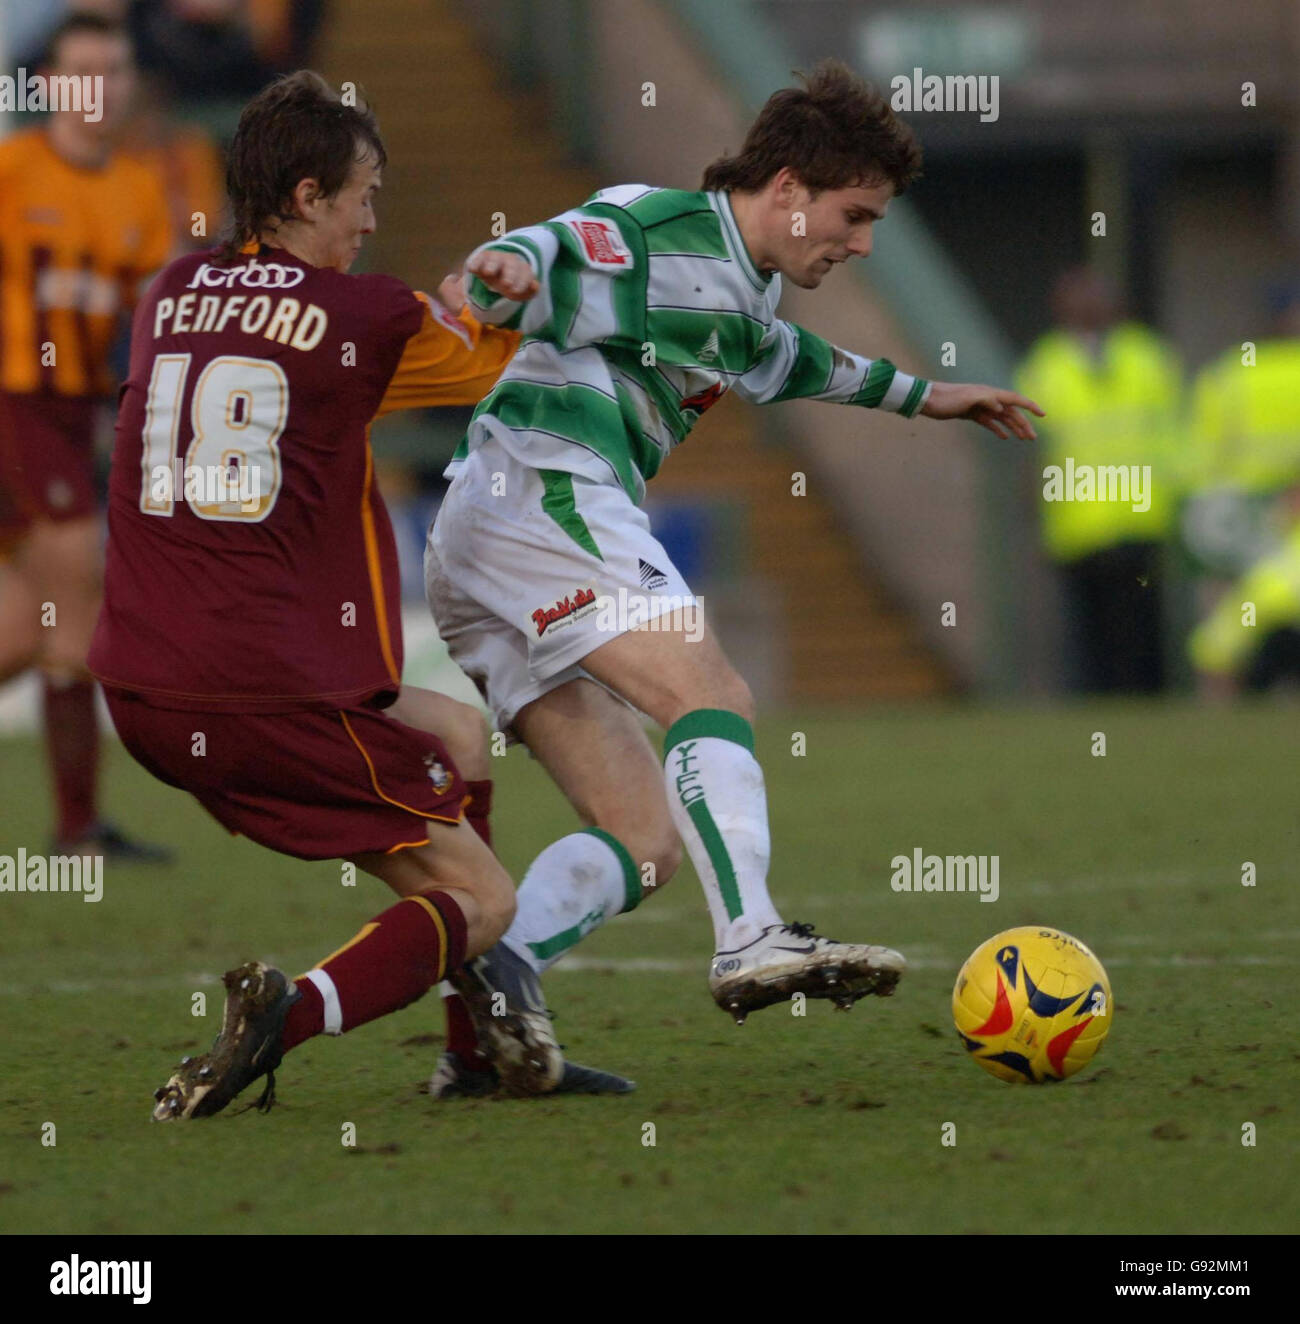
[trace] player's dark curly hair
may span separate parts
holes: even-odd
[[[291,199],[297,184],[304,178],[316,179],[325,197],[334,197],[346,183],[352,164],[374,157],[382,168],[387,158],[374,115],[368,107],[346,105],[325,80],[313,71],[301,70],[275,80],[254,97],[243,110],[227,158],[227,183],[234,226],[219,250],[222,260],[233,260],[243,246],[258,239],[263,230],[292,218]]]
[[[705,170],[702,189],[756,192],[787,165],[811,192],[890,181],[899,195],[921,174],[922,151],[911,129],[897,118],[885,98],[838,59],[820,60],[810,74],[797,73],[805,87],[781,89],[769,98],[748,132],[739,154],[714,160]]]

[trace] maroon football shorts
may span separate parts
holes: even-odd
[[[392,852],[428,842],[430,822],[458,823],[469,792],[441,740],[368,708],[262,714],[185,711],[153,707],[132,694],[104,689],[116,730],[131,755],[158,779],[194,795],[225,828],[279,852],[305,859],[331,859],[372,852]]]
[[[15,542],[35,519],[64,520],[93,516],[97,508],[94,478],[95,399],[63,396],[50,392],[19,394],[0,392],[0,544]]]

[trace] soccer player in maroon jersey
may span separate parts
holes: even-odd
[[[246,107],[232,145],[229,178],[236,234],[222,250],[180,258],[161,273],[137,313],[113,459],[105,599],[89,658],[126,747],[155,777],[192,793],[227,829],[300,859],[343,859],[384,880],[402,899],[294,982],[258,961],[228,972],[224,1024],[210,1053],[186,1060],[156,1096],[158,1120],[216,1113],[255,1078],[268,1076],[260,1107],[273,1101],[274,1072],[284,1053],[316,1033],[341,1033],[408,1004],[496,943],[514,912],[514,885],[465,813],[485,826],[487,782],[464,779],[438,730],[460,729],[456,744],[471,761],[486,744],[479,714],[440,696],[404,687],[396,551],[388,516],[374,482],[368,431],[372,419],[393,408],[475,402],[491,387],[518,339],[457,316],[391,276],[346,274],[375,223],[373,206],[386,156],[371,113],[342,104],[318,76],[303,71],[274,83]],[[508,1017],[491,1017],[484,983],[460,972],[483,1050],[476,1062],[517,1092],[627,1088],[627,1083],[562,1062],[537,986],[527,973]],[[464,1053],[476,1050],[472,1030],[460,1027]]]
[[[50,36],[42,72],[79,88],[93,79],[101,91],[95,115],[79,99],[0,142],[0,684],[34,667],[41,672],[43,728],[55,802],[54,854],[95,854],[130,862],[163,862],[171,852],[132,840],[98,815],[97,788],[99,742],[94,681],[86,672],[86,654],[97,613],[102,569],[102,533],[94,482],[94,442],[99,405],[117,390],[109,357],[144,282],[166,262],[172,242],[164,188],[155,171],[118,150],[135,83],[131,43],[125,28],[96,14],[73,13]]]

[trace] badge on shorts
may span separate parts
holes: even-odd
[[[590,218],[572,219],[567,222],[581,243],[589,264],[598,267],[620,269],[630,269],[632,265],[632,255],[615,226],[608,221]]]
[[[442,794],[449,788],[452,782],[452,777],[445,767],[434,754],[428,754],[424,760],[427,772],[436,792]]]

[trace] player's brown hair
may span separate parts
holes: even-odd
[[[899,195],[921,174],[922,153],[911,128],[897,118],[885,98],[839,60],[821,60],[809,74],[797,73],[804,87],[782,89],[770,97],[749,130],[738,155],[721,157],[705,168],[702,189],[756,192],[784,167],[789,167],[812,193],[889,180]]]
[[[381,168],[387,159],[374,115],[368,107],[346,105],[325,80],[313,71],[301,70],[275,80],[254,97],[243,110],[229,150],[227,165],[227,186],[233,219],[232,231],[221,247],[221,258],[231,261],[245,244],[257,240],[264,228],[292,218],[291,199],[298,182],[306,178],[315,179],[325,197],[334,197],[346,183],[352,165],[373,156]]]

